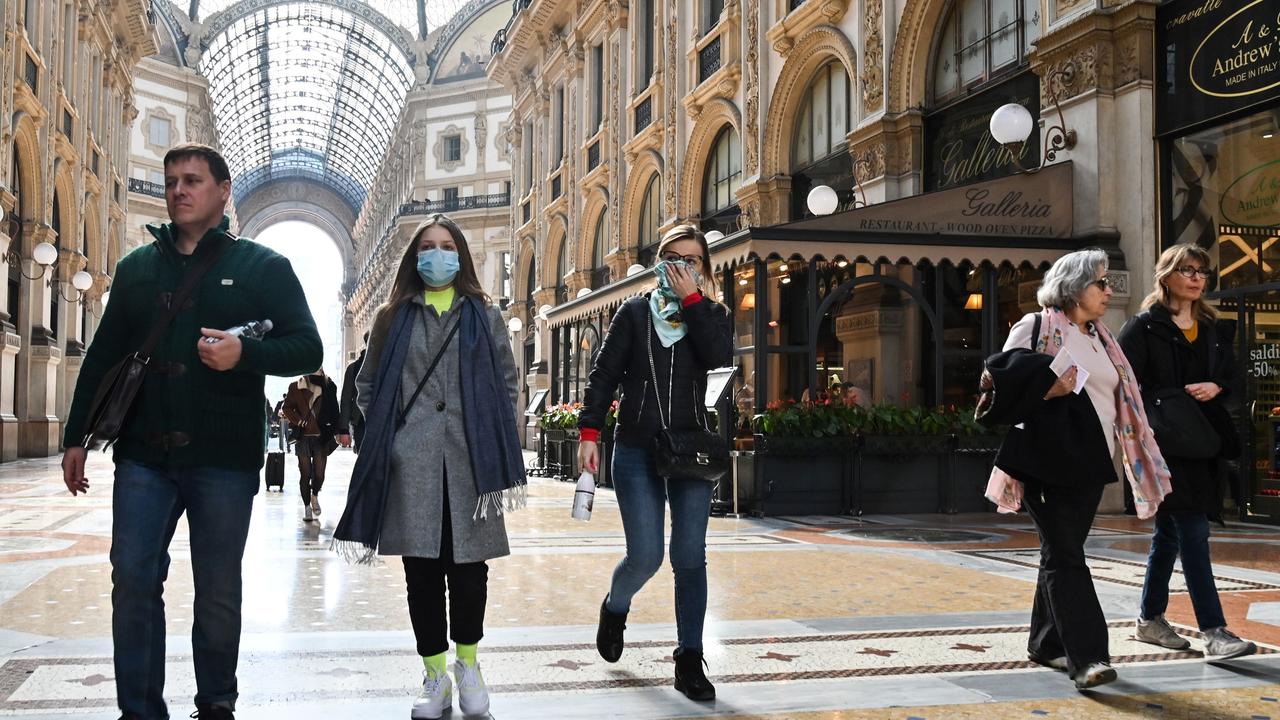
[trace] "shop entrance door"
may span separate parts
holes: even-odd
[[[1233,289],[1211,295],[1224,320],[1235,321],[1237,330],[1235,346],[1242,396],[1232,407],[1244,448],[1238,468],[1241,520],[1280,525],[1280,282],[1266,285]]]

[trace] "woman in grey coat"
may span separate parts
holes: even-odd
[[[452,707],[453,684],[445,670],[449,634],[456,646],[455,674],[460,707],[465,715],[486,715],[490,702],[476,659],[476,647],[482,636],[487,589],[487,560],[509,555],[502,500],[511,508],[523,501],[523,468],[491,472],[486,458],[518,451],[513,418],[518,375],[502,317],[481,289],[463,232],[448,217],[436,214],[419,226],[405,252],[387,302],[375,317],[366,358],[357,377],[357,404],[369,422],[365,457],[376,442],[375,432],[392,436],[376,539],[378,554],[402,556],[408,590],[408,603],[418,651],[425,666],[423,689],[413,706],[412,718],[438,718]],[[393,422],[376,424],[380,396],[393,396]],[[494,475],[518,474],[507,487],[488,487]],[[398,392],[380,393],[380,387],[398,379]],[[449,594],[448,622],[445,613],[446,577]],[[348,513],[357,514],[353,501],[349,498]]]

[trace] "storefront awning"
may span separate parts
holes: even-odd
[[[717,273],[753,258],[817,258],[918,263],[1025,263],[1049,263],[1080,246],[1072,236],[1072,164],[1066,162],[1051,165],[1036,173],[1016,175],[896,200],[827,216],[815,217],[778,225],[745,229],[712,244],[712,261]],[[602,312],[611,312],[628,298],[644,292],[650,285],[651,270],[619,281],[552,309],[547,317],[553,328]]]

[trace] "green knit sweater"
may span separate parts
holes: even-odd
[[[312,372],[323,363],[323,347],[299,281],[286,258],[248,239],[237,238],[205,275],[187,305],[176,317],[152,355],[153,373],[147,376],[131,415],[114,447],[115,458],[173,467],[210,467],[257,472],[264,460],[264,383],[266,375],[296,376]],[[210,248],[209,239],[226,232],[230,220],[225,217],[220,227],[207,233],[191,256],[180,255],[174,244],[174,229],[169,225],[148,225],[155,241],[128,254],[117,265],[108,306],[82,364],[64,434],[64,446],[82,446],[89,407],[105,373],[130,353],[139,349],[188,269]],[[274,327],[262,340],[244,339],[241,359],[234,369],[219,373],[201,363],[196,350],[202,328],[225,329],[266,318]],[[179,446],[161,441],[164,434],[184,433],[190,441]]]

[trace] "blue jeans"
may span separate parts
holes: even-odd
[[[170,564],[168,549],[178,521],[185,511],[188,520],[194,588],[192,644],[197,687],[196,704],[220,705],[233,709],[238,694],[236,675],[241,624],[241,564],[259,479],[256,473],[207,468],[166,468],[120,460],[116,461],[111,549],[114,658],[119,709],[148,720],[169,718],[163,695],[166,629],[164,613],[163,586]]]
[[[611,612],[623,614],[629,612],[632,598],[658,570],[662,563],[665,522],[664,500],[669,501],[672,515],[670,549],[671,563],[675,578],[675,608],[679,648],[693,650],[702,650],[702,634],[707,602],[707,587],[705,542],[713,487],[711,483],[689,480],[665,480],[657,475],[650,450],[617,443],[613,450],[612,475],[626,539],[626,553],[615,569],[606,603]]]
[[[1173,512],[1157,514],[1149,555],[1141,602],[1141,617],[1148,620],[1165,613],[1168,604],[1169,586],[1175,561],[1181,553],[1183,573],[1200,631],[1221,627],[1226,624],[1211,566],[1209,543],[1209,520],[1204,512]]]

